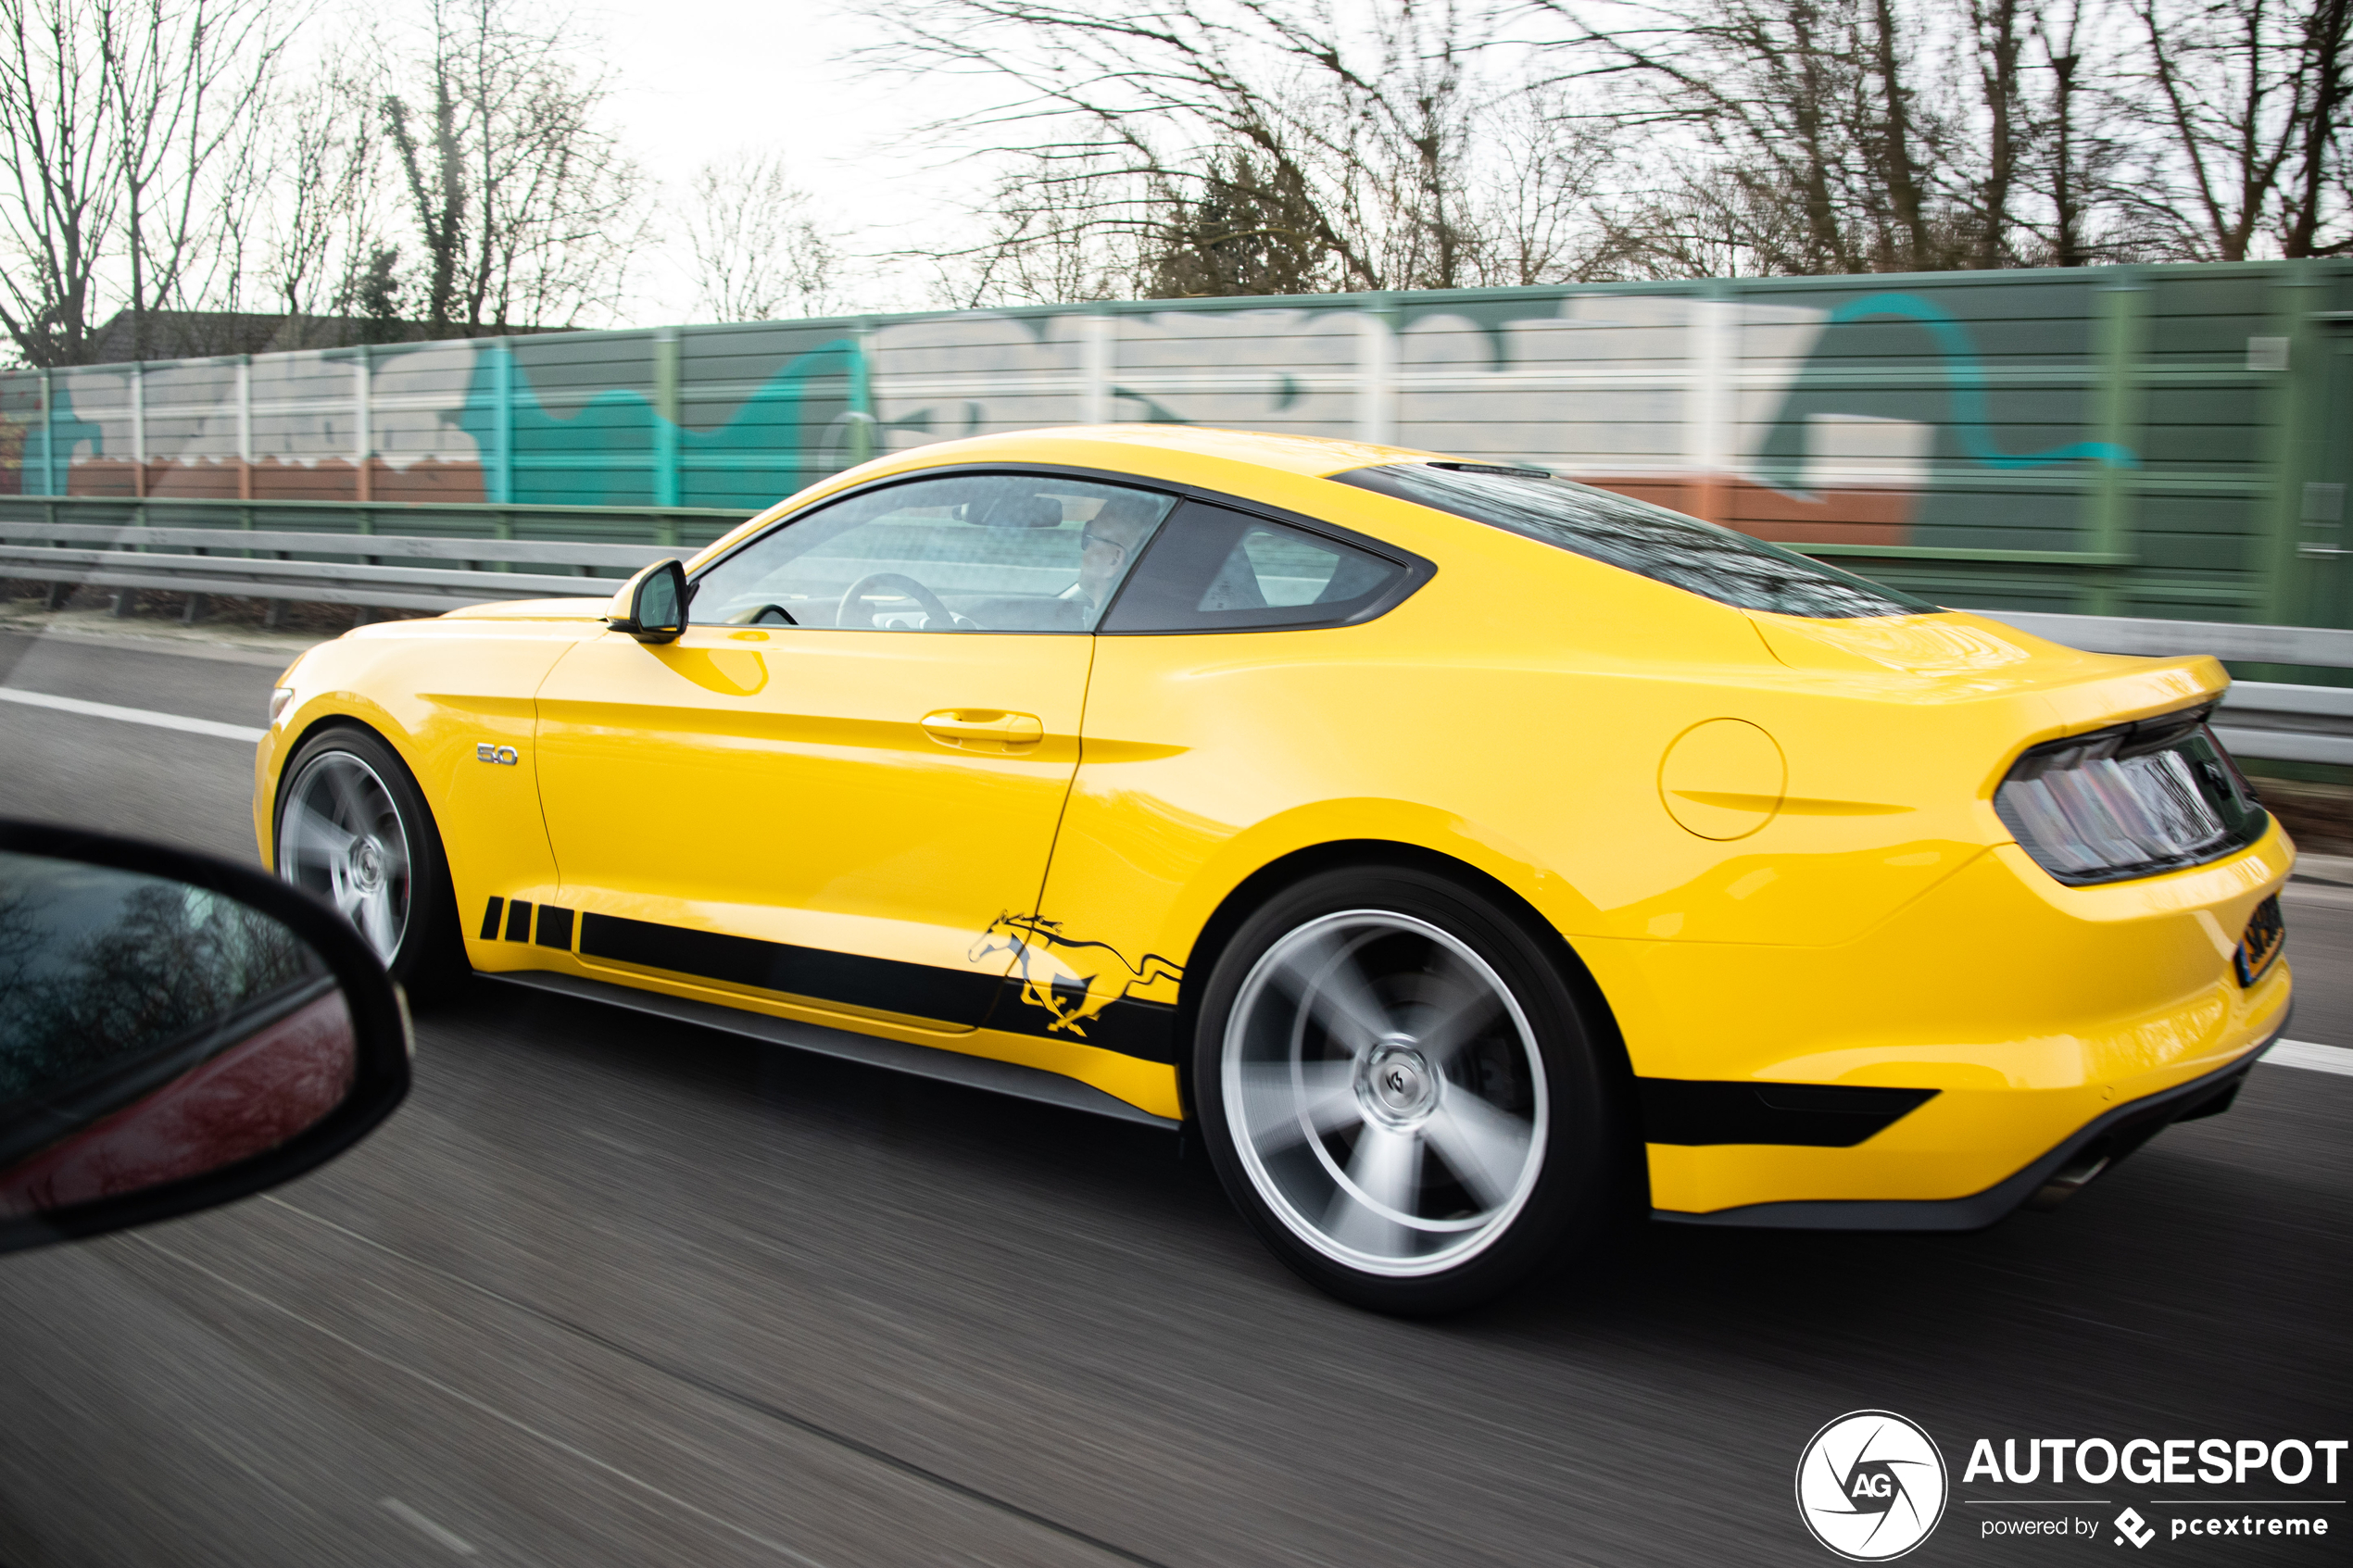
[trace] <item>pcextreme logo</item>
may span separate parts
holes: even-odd
[[[1882,1411],[1860,1411],[1842,1416],[1824,1425],[1804,1448],[1794,1485],[1800,1515],[1815,1537],[1831,1552],[1854,1562],[1882,1562],[1906,1554],[1929,1537],[1944,1513],[1949,1484],[1942,1453],[1924,1429],[1903,1416]]]

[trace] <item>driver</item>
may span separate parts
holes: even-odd
[[[1108,498],[1082,530],[1082,552],[1076,596],[1086,606],[1088,622],[1100,616],[1130,559],[1150,532],[1163,507],[1155,498],[1139,495],[1120,495]]]

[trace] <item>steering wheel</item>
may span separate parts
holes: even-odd
[[[836,615],[836,626],[847,626],[852,608],[875,591],[887,588],[915,600],[925,612],[932,630],[961,630],[957,619],[931,590],[911,577],[898,572],[882,571],[870,573],[855,583],[844,593]]]
[[[792,626],[799,624],[792,615],[781,606],[772,603],[767,603],[748,613],[740,613],[728,619],[730,624],[750,626],[777,623]]]

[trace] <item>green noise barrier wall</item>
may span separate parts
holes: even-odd
[[[964,434],[1110,420],[1214,425],[1354,438],[1544,466],[1824,555],[1945,601],[2021,609],[2338,626],[2353,624],[2345,498],[2353,445],[2353,265],[2309,262],[1585,286],[1270,299],[1163,301],[560,334],[0,373],[0,517],[39,513],[46,497],[122,497],[121,507],[75,503],[73,519],[289,529],[700,544],[740,517],[865,458]]]

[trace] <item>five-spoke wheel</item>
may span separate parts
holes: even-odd
[[[354,728],[333,728],[317,734],[300,746],[283,771],[276,820],[275,858],[278,874],[338,909],[381,957],[396,979],[413,991],[435,989],[465,972],[437,834],[416,785],[399,759],[377,737]]]
[[[1433,1273],[1478,1252],[1504,1231],[1532,1188],[1549,1133],[1543,1062],[1527,1018],[1494,969],[1460,938],[1424,919],[1365,908],[1326,914],[1286,933],[1256,961],[1228,1018],[1221,1071],[1239,1154],[1257,1191],[1302,1240],[1355,1270],[1397,1276]]]
[[[1211,974],[1196,1046],[1195,1087],[1213,1159],[1237,1203],[1288,1263],[1342,1298],[1397,1312],[1447,1311],[1495,1294],[1530,1271],[1581,1221],[1597,1221],[1617,1191],[1612,1088],[1554,954],[1515,916],[1466,886],[1416,867],[1324,872],[1275,896],[1238,931]]]
[[[347,918],[387,965],[397,956],[409,919],[412,897],[411,857],[407,834],[384,782],[366,762],[346,751],[324,751],[311,758],[289,786],[279,844],[280,875],[331,903]]]

